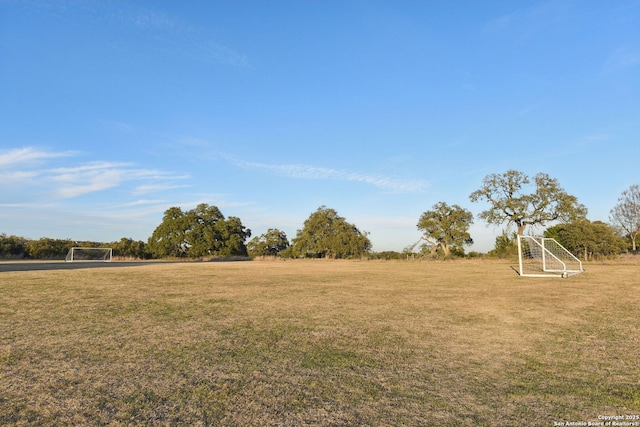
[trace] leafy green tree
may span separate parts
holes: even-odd
[[[218,221],[215,228],[218,232],[219,239],[217,242],[217,254],[221,256],[248,256],[247,248],[245,244],[246,239],[251,236],[251,231],[242,225],[240,218],[234,216],[230,216],[226,220]]]
[[[473,224],[473,214],[469,211],[455,204],[451,206],[444,202],[440,202],[433,205],[432,210],[423,212],[416,227],[424,233],[424,239],[434,248],[440,247],[445,257],[449,255],[454,250],[459,253],[464,245],[471,245],[473,241],[468,231],[471,224]]]
[[[371,249],[371,244],[366,233],[360,231],[356,226],[349,223],[344,218],[339,216],[336,211],[321,205],[305,222],[302,230],[298,230],[293,242],[291,252],[293,256],[298,256],[318,258],[351,258],[365,256]]]
[[[626,242],[616,232],[614,228],[603,222],[599,221],[592,222],[586,219],[582,219],[574,222],[556,225],[547,229],[544,233],[545,237],[549,237],[553,238],[575,255],[587,261],[596,258],[606,257],[618,255],[626,250]]]
[[[587,210],[583,205],[579,204],[576,197],[568,194],[559,184],[557,180],[544,173],[537,173],[532,182],[527,175],[514,170],[510,170],[503,174],[492,174],[485,177],[482,187],[471,194],[470,198],[473,203],[484,200],[490,203],[491,207],[487,210],[481,212],[478,216],[489,224],[500,225],[506,222],[508,226],[514,224],[517,228],[517,233],[522,235],[527,226],[543,226],[554,221],[569,222],[586,216]]]
[[[631,250],[636,251],[637,247],[636,243],[638,236],[640,236],[640,185],[632,185],[629,189],[625,190],[618,199],[618,202],[610,212],[610,220],[618,229],[622,235],[629,238],[631,242]]]
[[[230,236],[222,236],[225,229],[224,222],[224,216],[218,207],[202,203],[195,208],[185,213],[185,223],[187,227],[186,236],[188,244],[188,254],[191,258],[217,255],[228,256],[220,252],[224,245],[224,239]]]
[[[132,258],[137,259],[144,259],[149,257],[146,251],[146,246],[145,242],[141,241],[136,241],[130,238],[123,237],[120,241],[111,243],[110,245],[113,249],[113,256],[116,257]]]
[[[190,257],[194,258],[208,256],[247,256],[247,250],[244,242],[251,235],[251,231],[243,226],[240,219],[236,217],[230,217],[226,219],[218,208],[204,203],[189,211],[184,212],[178,207],[169,208],[165,213],[162,222],[154,231],[148,242],[148,249],[154,257]]]
[[[154,231],[147,244],[150,252],[154,257],[159,258],[172,256],[173,257],[183,257],[187,255],[189,247],[189,243],[187,236],[189,229],[188,220],[184,212],[178,207],[172,207],[165,211],[162,222]]]
[[[267,232],[258,237],[258,236],[255,237],[247,244],[249,255],[254,256],[278,256],[290,246],[289,241],[285,233],[277,229],[269,228]]]
[[[27,239],[16,236],[7,236],[4,232],[0,236],[0,258],[23,258],[27,256],[27,247],[26,249]]]
[[[505,258],[516,257],[518,254],[517,239],[517,235],[518,234],[514,233],[510,236],[505,231],[503,233],[497,236],[495,240],[495,245],[493,250],[489,251],[489,255],[495,257],[501,258]]]
[[[61,239],[45,238],[47,237],[36,240],[31,240],[26,243],[27,252],[30,258],[37,259],[64,259],[70,248],[77,245],[72,241],[68,239]]]

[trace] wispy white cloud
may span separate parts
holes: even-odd
[[[97,171],[119,169],[132,165],[130,163],[120,162],[93,161],[86,164],[72,167],[61,167],[48,169],[48,172],[57,175],[56,180],[61,181],[67,181],[76,180],[79,175],[86,174],[90,174]]]
[[[73,156],[75,153],[71,151],[57,152],[48,151],[43,149],[39,149],[34,147],[24,147],[20,148],[15,148],[3,151],[0,151],[0,168],[11,168],[20,165],[37,163],[48,159]]]
[[[32,147],[10,149],[0,153],[0,178],[4,184],[0,189],[0,195],[4,196],[6,202],[16,202],[8,198],[19,198],[22,203],[30,194],[33,198],[64,199],[73,198],[122,186],[126,183],[133,183],[134,187],[130,194],[135,195],[151,192],[158,192],[186,186],[177,182],[190,178],[188,175],[158,170],[141,168],[132,163],[107,161],[92,161],[71,165],[51,165],[63,157],[70,157],[78,154],[70,151],[59,152],[49,151]]]
[[[293,178],[319,180],[326,179],[363,183],[387,190],[403,192],[417,192],[422,191],[427,187],[427,183],[421,180],[409,180],[379,175],[372,175],[329,168],[300,164],[270,164],[258,163],[235,160],[234,162],[241,167],[249,169],[262,169],[283,176]]]
[[[51,180],[60,184],[56,194],[62,198],[71,198],[120,186],[127,181],[153,181],[153,184],[144,184],[136,186],[132,192],[133,196],[146,193],[163,191],[186,186],[174,184],[175,180],[186,179],[187,175],[178,175],[156,170],[139,169],[128,163],[112,162],[93,162],[88,164],[78,166],[53,169],[49,171]]]
[[[60,198],[71,198],[80,196],[86,194],[100,191],[119,186],[126,178],[126,169],[122,168],[123,164],[106,162],[95,162],[89,164],[71,168],[66,167],[49,170],[49,179],[59,184],[55,193]]]
[[[58,17],[63,17],[68,14],[70,9],[77,13],[82,13],[84,20],[77,20],[85,25],[93,21],[94,17],[104,15],[111,20],[114,27],[122,25],[128,30],[137,31],[139,37],[131,38],[126,30],[122,32],[126,37],[118,38],[119,31],[115,31],[108,44],[111,48],[126,52],[133,50],[156,51],[176,58],[193,60],[210,64],[222,64],[237,67],[249,67],[249,57],[233,47],[233,41],[225,41],[213,36],[208,28],[193,23],[156,4],[150,7],[139,7],[133,2],[123,2],[115,13],[113,7],[104,7],[104,2],[81,2],[69,0],[43,1],[34,1],[21,2],[37,12]]]
[[[88,163],[70,167],[62,167],[44,170],[44,172],[50,175],[51,179],[60,183],[75,183],[102,177],[112,179],[115,184],[125,181],[143,179],[155,180],[182,179],[188,178],[188,175],[178,175],[162,171],[139,168],[136,168],[134,164],[125,162],[92,161]]]
[[[25,182],[37,176],[37,172],[29,171],[10,171],[6,172],[0,172],[0,180],[3,184],[5,186],[21,182]]]
[[[247,67],[249,63],[248,57],[222,41],[212,39],[205,29],[183,21],[171,15],[155,9],[140,9],[124,12],[124,19],[136,28],[150,36],[149,40],[155,48],[167,54],[183,57],[202,62],[214,64],[223,64],[240,67]]]
[[[140,199],[134,201],[122,204],[117,206],[118,208],[123,207],[148,206],[153,205],[165,204],[168,202],[166,200],[156,199]]]

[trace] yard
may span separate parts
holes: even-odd
[[[572,422],[604,422],[606,416],[624,417],[617,422],[640,423],[640,264],[634,261],[587,264],[585,273],[567,279],[518,277],[508,262],[480,260],[440,261],[288,261],[155,263],[108,268],[87,268],[0,272],[0,425],[159,425],[292,426],[305,425],[552,426]]]

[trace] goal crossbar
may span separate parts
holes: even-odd
[[[521,276],[536,277],[547,277],[551,276],[566,277],[580,273],[584,271],[580,260],[553,238],[549,238],[519,235],[517,239],[518,246],[519,268],[519,273]]]
[[[71,247],[69,250],[65,258],[65,262],[112,262],[112,248],[81,247]]]

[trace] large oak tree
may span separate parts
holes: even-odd
[[[285,232],[276,229],[270,228],[267,232],[258,237],[259,236],[254,237],[247,245],[250,256],[278,256],[290,246],[290,244]]]
[[[567,222],[586,217],[587,208],[578,202],[576,197],[567,193],[560,185],[557,180],[544,173],[538,173],[532,180],[522,172],[510,170],[502,174],[491,174],[484,178],[482,187],[471,194],[470,198],[472,202],[484,201],[489,202],[490,207],[477,216],[491,225],[514,224],[517,228],[517,233],[522,235],[527,226],[544,226],[553,221]]]
[[[313,212],[305,222],[302,230],[298,230],[292,245],[292,254],[296,256],[318,258],[349,258],[360,257],[370,252],[371,244],[366,233],[362,232],[354,225],[347,222],[345,218],[338,215],[336,211],[325,206],[321,206],[317,211]]]
[[[204,203],[199,205],[194,209],[184,212],[178,207],[172,207],[165,211],[162,223],[155,229],[148,242],[148,249],[156,257],[165,257],[169,256],[182,257],[231,256],[247,256],[247,250],[244,242],[251,235],[251,231],[243,226],[240,219],[233,216],[226,218],[216,206],[210,206]]]
[[[438,247],[442,248],[444,256],[448,256],[452,248],[461,248],[465,245],[471,245],[473,241],[468,231],[471,224],[473,224],[473,214],[469,211],[455,204],[451,206],[444,202],[440,202],[433,205],[432,210],[424,212],[421,216],[417,225],[418,229],[424,232],[424,240],[428,242],[432,248],[432,254]]]

